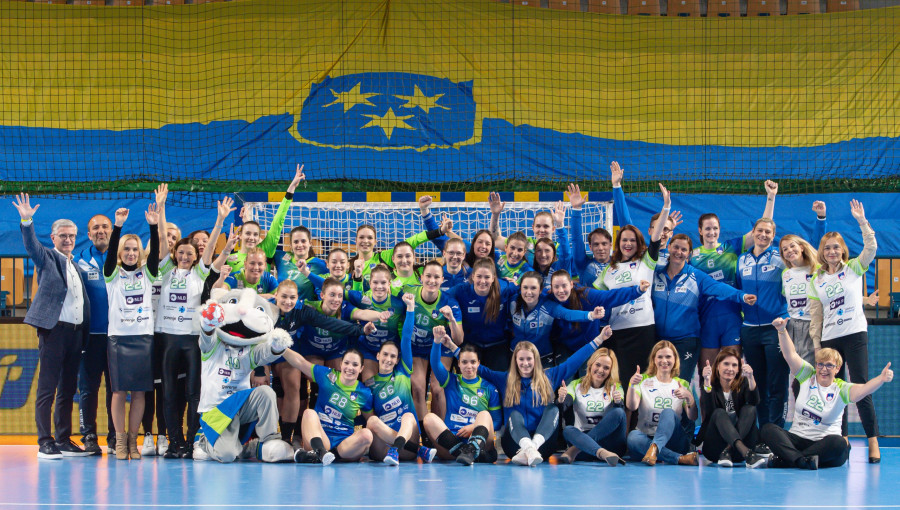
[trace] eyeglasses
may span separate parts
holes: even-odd
[[[444,253],[448,256],[463,256],[467,253],[459,251],[458,251],[447,251]]]
[[[827,363],[817,362],[816,367],[820,369],[823,368],[830,370],[834,370],[838,366],[836,365],[831,363]]]
[[[56,237],[63,240],[70,240],[74,241],[76,237],[76,234],[56,234],[55,237]]]

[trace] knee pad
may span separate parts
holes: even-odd
[[[276,438],[263,442],[259,450],[259,460],[266,462],[293,462],[293,457],[294,451],[292,446],[283,440]]]

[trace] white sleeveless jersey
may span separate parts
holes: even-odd
[[[820,272],[815,274],[809,287],[809,298],[821,301],[824,317],[821,341],[831,340],[855,333],[867,331],[867,324],[863,306],[863,278],[866,268],[862,267],[857,258],[853,258],[835,274]]]
[[[657,262],[652,260],[646,252],[640,261],[621,262],[614,267],[611,265],[606,267],[594,283],[595,288],[602,290],[622,288],[639,285],[641,280],[652,281],[654,272]],[[611,312],[607,312],[611,329],[617,330],[650,325],[655,322],[650,292],[650,288],[638,298],[626,304],[612,308]]]
[[[160,269],[161,285],[159,304],[156,309],[156,332],[180,335],[199,334],[199,325],[195,325],[193,319],[196,309],[201,305],[200,300],[205,280],[209,273],[208,269],[200,262],[191,269],[178,269],[171,258],[168,258]]]
[[[800,384],[800,389],[795,403],[794,416],[790,432],[807,439],[817,441],[828,435],[842,435],[841,426],[843,410],[850,402],[849,390],[854,385],[836,378],[829,387],[822,387],[818,384],[813,366],[804,361],[802,367],[795,377]]]
[[[198,412],[202,413],[211,410],[234,393],[250,388],[250,375],[254,368],[251,362],[251,353],[253,346],[240,347],[228,345],[216,339],[212,350],[201,354],[202,365],[201,372],[201,393]]]
[[[607,392],[605,387],[597,388],[589,387],[587,393],[583,393],[579,387],[583,379],[576,379],[569,384],[567,388],[569,393],[573,397],[574,425],[578,429],[586,432],[594,427],[603,417],[605,413],[613,404],[613,395]],[[622,392],[622,388],[620,384],[616,384],[615,388]]]
[[[638,421],[637,428],[647,436],[654,436],[656,431],[660,415],[664,409],[672,409],[679,418],[682,414],[685,401],[674,394],[679,385],[687,389],[690,385],[682,379],[676,378],[667,383],[661,383],[655,376],[651,377],[644,374],[641,383],[634,388],[641,398],[638,410]]]
[[[808,288],[812,279],[809,268],[806,267],[796,268],[784,269],[782,273],[782,293],[787,302],[787,310],[791,319],[809,321],[810,317],[808,291]]]
[[[154,331],[153,326],[153,315],[151,307],[152,285],[156,279],[149,274],[146,265],[133,271],[126,271],[118,265],[112,275],[105,278],[109,305],[109,317],[108,335],[113,336],[138,335],[152,335]]]

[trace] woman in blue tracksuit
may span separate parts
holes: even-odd
[[[744,304],[742,308],[744,319],[741,331],[741,345],[745,359],[760,376],[758,380],[760,399],[758,418],[760,426],[770,422],[782,427],[785,420],[789,369],[779,349],[777,332],[771,323],[776,318],[788,318],[787,304],[782,292],[782,272],[785,268],[779,250],[773,244],[775,233],[775,223],[770,219],[763,218],[756,222],[751,233],[753,247],[738,258],[736,280],[737,288],[757,296],[756,306]]]
[[[554,403],[556,391],[564,380],[572,377],[581,366],[602,343],[612,335],[612,329],[607,325],[599,336],[580,349],[567,360],[558,366],[544,370],[535,345],[527,341],[517,344],[508,372],[497,372],[480,365],[478,372],[484,379],[496,386],[502,397],[507,430],[501,439],[501,447],[514,464],[535,466],[548,458],[556,449],[558,431],[559,409]]]
[[[688,264],[692,251],[692,242],[686,234],[677,234],[670,240],[668,263],[655,268],[652,294],[657,337],[660,340],[667,340],[673,343],[682,357],[679,377],[687,381],[691,380],[697,364],[697,357],[700,346],[700,321],[699,310],[700,304],[711,298],[752,306],[756,300],[756,296],[742,292],[726,284],[717,281],[705,273]]]
[[[640,285],[604,291],[574,285],[571,275],[566,270],[560,270],[552,274],[551,281],[551,300],[570,310],[591,310],[597,307],[602,307],[606,309],[622,305],[641,296],[650,286],[650,281],[640,281]],[[551,334],[554,350],[565,358],[596,337],[607,322],[605,316],[604,319],[586,324],[560,319],[555,320]]]
[[[585,249],[585,242],[582,230],[583,221],[581,208],[587,200],[582,194],[579,186],[575,184],[569,184],[568,191],[571,207],[570,230],[570,238],[571,260],[573,275],[578,277],[582,285],[591,286],[599,276],[603,269],[609,265],[610,258],[612,251],[612,237],[608,230],[601,227],[596,228],[588,234],[587,245],[592,257],[588,257]],[[624,196],[619,186],[618,191]]]
[[[469,281],[460,284],[447,291],[447,295],[452,296],[459,303],[466,342],[477,346],[480,350],[480,359],[482,364],[494,370],[502,370],[509,366],[510,349],[508,337],[509,325],[508,303],[516,296],[519,287],[497,278],[496,267],[492,260],[484,258],[476,261]]]
[[[555,319],[562,319],[572,322],[586,322],[603,318],[605,312],[601,307],[596,307],[591,311],[569,310],[542,293],[543,282],[541,276],[535,272],[530,272],[523,275],[519,289],[519,297],[509,302],[508,308],[511,319],[513,336],[511,347],[515,348],[518,343],[528,341],[535,346],[543,364],[547,366],[554,366],[556,362],[550,338],[553,324]]]

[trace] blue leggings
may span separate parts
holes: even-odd
[[[602,419],[591,429],[585,432],[573,426],[568,426],[564,429],[563,434],[566,440],[581,451],[575,460],[586,460],[594,457],[598,449],[603,448],[621,456],[625,454],[626,448],[626,414],[622,408],[617,407],[606,411]]]
[[[652,444],[656,444],[659,450],[659,458],[669,464],[677,464],[679,457],[688,451],[690,438],[680,425],[680,419],[672,409],[664,409],[660,415],[655,436],[648,436],[639,430],[635,429],[627,437],[628,448],[636,457],[641,458],[646,454]]]

